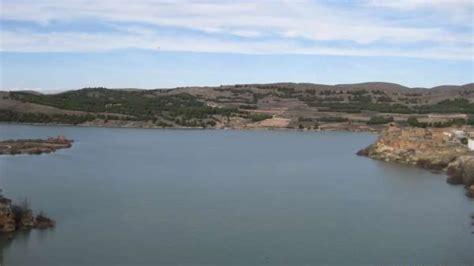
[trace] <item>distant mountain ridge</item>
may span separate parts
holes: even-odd
[[[389,90],[396,89],[405,89],[418,90],[416,89],[431,90],[470,89],[474,88],[474,83],[469,83],[461,85],[440,85],[432,87],[408,87],[397,83],[375,81],[373,82],[353,83],[329,85],[325,84],[313,83],[277,82],[279,83],[260,83],[238,84],[229,85],[211,86],[183,86],[172,88],[159,88],[153,89],[131,88],[108,88],[116,90],[114,89],[129,91],[158,90],[169,90],[191,88],[214,88],[238,86],[264,86],[269,85],[286,86],[293,86],[297,87],[302,86],[311,86],[317,88],[338,88],[361,89],[359,88],[372,89]],[[46,93],[32,89],[22,90],[14,89],[12,90],[0,90],[0,92],[7,92],[11,91],[24,92],[35,94],[58,94],[70,91],[79,90],[81,89],[56,90],[52,90],[52,92]]]

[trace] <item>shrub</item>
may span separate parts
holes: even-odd
[[[254,122],[256,122],[271,118],[272,118],[272,116],[268,114],[262,113],[256,113],[252,114],[248,117]]]
[[[409,117],[407,120],[408,125],[412,127],[426,127],[426,124],[424,123],[420,123],[417,118],[413,117]]]

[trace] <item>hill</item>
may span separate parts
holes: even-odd
[[[440,86],[433,88],[408,88],[395,83],[369,82],[370,83],[329,85],[302,83],[244,84],[213,87],[184,87],[162,90],[87,88],[55,94],[43,94],[27,91],[0,92],[0,122],[54,123],[90,126],[143,127],[167,127],[266,128],[279,127],[320,129],[377,130],[381,125],[392,122],[403,125],[408,123],[419,126],[435,126],[440,127],[458,124],[471,123],[470,117],[474,112],[474,83],[458,86]]]

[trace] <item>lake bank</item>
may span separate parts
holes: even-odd
[[[309,128],[287,127],[186,127],[182,126],[176,127],[162,127],[154,125],[143,126],[143,125],[132,124],[118,125],[102,123],[96,124],[91,123],[74,125],[72,124],[48,123],[34,123],[4,122],[0,122],[0,125],[20,125],[60,127],[73,127],[96,128],[108,128],[115,129],[113,128],[147,129],[182,130],[247,130],[264,131],[268,130],[283,131],[290,131],[299,132],[303,131],[314,132],[350,132],[373,133],[379,133],[383,130],[384,126],[378,126],[368,127],[364,125],[351,125],[338,123],[324,124],[319,128]]]

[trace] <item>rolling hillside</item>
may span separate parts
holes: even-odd
[[[214,87],[187,87],[164,90],[87,88],[55,94],[43,94],[27,91],[0,92],[0,122],[11,122],[67,124],[90,126],[145,127],[254,128],[285,128],[375,130],[387,123],[393,122],[401,125],[434,126],[439,127],[472,123],[470,117],[474,112],[474,83],[461,86],[439,86],[431,89],[421,88],[409,88],[393,83],[372,82],[356,84],[325,85],[302,83],[248,84]]]

